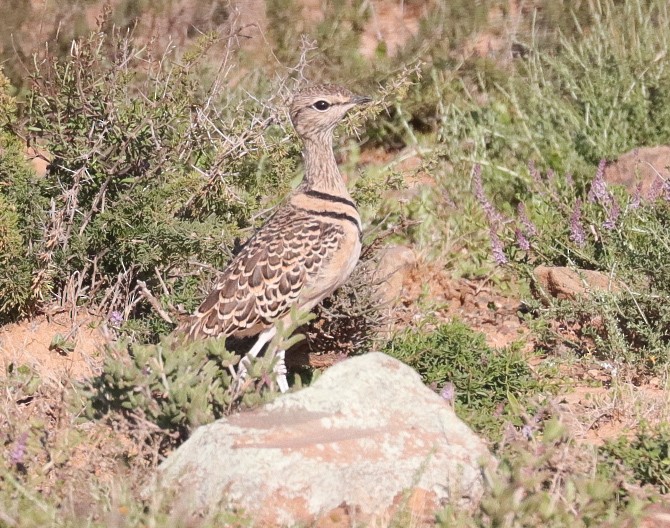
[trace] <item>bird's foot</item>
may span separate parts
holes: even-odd
[[[240,360],[237,367],[236,372],[233,366],[231,369],[233,372],[233,382],[235,386],[235,390],[238,391],[241,389],[244,383],[248,376],[248,370],[250,366],[250,361],[247,356],[243,356]]]
[[[240,360],[236,374],[236,390],[240,390],[247,378],[248,370],[251,366],[251,360],[257,357],[260,352],[267,343],[273,339],[277,331],[277,327],[272,327],[262,332],[259,335],[256,342],[246,355],[243,356]]]

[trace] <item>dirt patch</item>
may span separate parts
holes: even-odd
[[[442,321],[448,321],[456,317],[474,329],[485,334],[487,343],[493,347],[503,347],[521,339],[529,339],[528,329],[522,324],[519,314],[520,300],[513,296],[501,295],[486,279],[476,280],[450,277],[449,271],[438,264],[424,262],[416,265],[405,275],[401,293],[402,304],[398,309],[396,315],[400,327],[409,324],[418,316],[422,297],[428,299],[435,307],[431,315]]]
[[[64,379],[79,380],[95,375],[99,370],[102,358],[101,351],[106,340],[98,328],[100,321],[92,316],[82,316],[76,324],[67,314],[59,314],[53,317],[40,316],[33,319],[0,327],[0,379],[5,376],[10,365],[17,367],[25,365],[34,370],[42,379],[56,381]],[[66,346],[60,348],[52,346],[58,338],[59,335]]]
[[[153,440],[158,427],[141,419],[129,420],[117,415],[102,416],[94,420],[84,420],[88,401],[84,384],[78,383],[99,373],[102,360],[102,347],[106,339],[97,328],[99,319],[81,314],[76,324],[64,313],[50,318],[43,316],[0,328],[0,419],[0,445],[5,446],[5,453],[12,461],[11,467],[23,484],[39,492],[40,497],[58,504],[62,511],[76,517],[105,516],[106,501],[100,501],[100,490],[125,492],[138,490],[159,460],[158,443]],[[75,347],[65,354],[49,348],[53,339],[58,333]],[[28,365],[29,371],[21,370]]]
[[[670,393],[660,378],[649,379],[642,385],[629,382],[609,363],[585,357],[574,363],[562,365],[560,377],[569,381],[571,385],[564,388],[565,392],[553,400],[559,416],[577,440],[592,445],[601,445],[624,434],[634,435],[642,422],[653,425],[670,420]],[[525,350],[532,350],[535,345],[530,331],[519,315],[520,301],[518,297],[503,295],[485,280],[473,280],[451,277],[448,270],[435,263],[420,262],[404,275],[401,293],[401,303],[396,307],[393,316],[396,329],[411,326],[416,319],[426,313],[425,303],[435,305],[431,315],[439,321],[447,321],[455,317],[484,334],[490,347],[503,347],[520,340],[526,343]],[[530,358],[531,367],[535,368],[545,360],[535,356]],[[562,360],[559,354],[555,360],[560,364]]]
[[[670,177],[670,146],[662,145],[663,146],[637,148],[620,156],[617,160],[607,165],[605,169],[604,178],[609,183],[624,186],[631,195],[640,194],[645,197],[663,192],[664,185]]]
[[[601,445],[607,441],[615,439],[624,434],[634,435],[643,421],[652,426],[670,419],[670,399],[667,390],[653,380],[649,385],[638,386],[628,383],[619,383],[610,387],[597,387],[577,386],[568,394],[560,396],[557,400],[559,412],[563,421],[578,440],[595,445]]]
[[[418,34],[421,20],[426,17],[432,6],[432,2],[410,2],[392,2],[376,0],[369,3],[371,17],[361,37],[361,43],[360,50],[362,55],[368,58],[374,57],[381,46],[389,56],[393,56],[412,38]]]

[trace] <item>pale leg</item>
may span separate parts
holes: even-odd
[[[276,352],[275,357],[277,361],[273,369],[277,377],[276,378],[279,389],[282,393],[287,392],[289,388],[286,376],[287,370],[285,363],[285,350],[281,350]]]
[[[254,345],[239,363],[238,374],[239,379],[243,379],[246,377],[247,367],[250,363],[250,359],[257,357],[262,349],[269,341],[273,339],[277,331],[276,327],[272,327],[260,333],[256,342]]]

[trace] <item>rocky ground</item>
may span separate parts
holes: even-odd
[[[49,423],[50,444],[57,446],[57,452],[44,452],[44,465],[58,459],[41,488],[48,493],[50,484],[66,481],[72,490],[67,506],[73,513],[84,512],[93,507],[93,497],[78,484],[93,479],[116,490],[120,481],[132,482],[137,491],[151,482],[155,465],[165,454],[152,447],[152,424],[137,428],[111,418],[100,422],[79,421],[69,413],[68,402],[62,400],[66,389],[98,373],[107,340],[96,317],[79,314],[75,322],[64,312],[5,326],[0,329],[0,361],[3,373],[14,365],[30,365],[40,380],[40,389],[28,398],[11,402],[11,392],[5,392],[6,403],[19,420],[28,421],[37,418]],[[430,315],[431,320],[438,321],[458,317],[485,334],[490,346],[502,347],[520,339],[524,342],[531,364],[540,361],[534,350],[532,334],[520,315],[521,300],[513,295],[502,295],[485,280],[452,279],[448,272],[434,263],[424,262],[415,256],[389,276],[389,282],[397,286],[398,297],[387,313],[396,329]],[[664,389],[656,379],[640,387],[632,384],[610,387],[611,373],[602,365],[595,363],[560,367],[566,380],[553,400],[564,422],[579,441],[597,445],[606,440],[634,431],[642,418],[651,421],[667,413],[668,400]],[[402,497],[403,486],[384,494],[390,504],[373,512],[363,507],[366,496],[343,491],[341,506],[307,505],[284,499],[293,492],[303,497],[309,486],[302,480],[295,485],[299,491],[281,491],[282,472],[305,475],[299,463],[287,465],[280,460],[274,462],[268,459],[266,469],[271,472],[262,480],[270,489],[270,498],[255,498],[264,504],[264,515],[279,515],[272,505],[279,508],[285,521],[314,521],[315,512],[320,512],[318,526],[349,526],[357,519],[391,519],[400,504],[410,504],[414,526],[431,526],[430,510],[444,497],[422,496]],[[333,417],[346,432],[330,427],[317,439],[312,425],[305,424],[310,437],[301,438],[292,426],[292,440],[282,439],[280,448],[308,458],[310,450],[326,446],[340,454],[333,460],[348,469],[357,460],[368,465],[372,452],[377,453],[380,430],[352,436],[353,422],[361,419],[350,413],[351,398],[333,415],[311,407],[309,395],[305,393],[306,403],[318,424]],[[375,394],[374,381],[365,382],[356,376],[355,360],[343,362],[355,370],[342,373],[334,383],[358,394],[368,394],[371,408],[378,406],[397,418],[401,409],[418,405],[414,398],[387,408],[389,400],[383,393]],[[248,419],[241,416],[231,422],[239,442],[261,446],[271,441],[255,439],[254,427],[266,429],[271,417],[262,418],[263,425],[253,425],[260,415],[252,413]],[[379,460],[383,467],[393,467],[401,450],[410,448],[388,446],[389,460]],[[179,451],[201,453],[199,435]],[[74,344],[73,349],[63,350],[53,346],[59,335]],[[389,430],[402,437],[397,427],[409,427],[418,435],[418,429],[402,420]],[[425,306],[427,298],[436,309],[427,315],[419,306],[420,295]],[[563,292],[571,288],[570,276],[554,287]],[[403,375],[396,382],[390,374],[386,380],[396,390],[402,386]],[[419,456],[430,458],[430,471],[437,470],[431,454],[418,450]],[[421,462],[412,470],[396,465],[403,475],[421,470]],[[328,505],[339,496],[336,489],[329,488]],[[295,419],[279,411],[278,425],[285,419],[295,424]],[[445,456],[450,460],[454,448],[450,440]],[[470,453],[473,440],[463,442],[463,449]],[[448,403],[432,403],[451,413]],[[190,474],[203,475],[208,472],[202,468]],[[373,479],[394,480],[388,476]],[[147,471],[140,478],[137,471]],[[283,500],[269,500],[275,495]]]

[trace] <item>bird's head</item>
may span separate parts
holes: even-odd
[[[356,95],[344,87],[333,85],[316,85],[302,89],[295,94],[290,106],[290,117],[296,131],[304,139],[317,139],[329,134],[350,109],[357,105],[369,103],[372,98]]]

